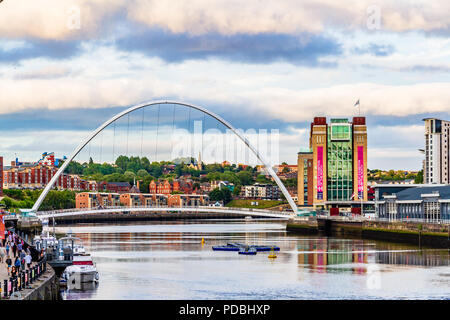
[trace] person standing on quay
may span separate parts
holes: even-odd
[[[28,269],[31,269],[32,258],[30,254],[28,253],[25,257],[25,261]]]
[[[9,254],[6,259],[6,261],[8,274],[9,276],[11,272],[12,262],[11,257],[10,259]]]
[[[11,247],[12,245],[12,250],[15,258],[17,255],[17,246],[15,242],[13,240]]]
[[[6,253],[5,248],[2,246],[0,246],[0,263],[3,263],[4,258]]]
[[[15,259],[14,266],[16,271],[18,271],[19,270],[21,266],[21,262],[19,258],[20,257],[16,257]]]
[[[7,257],[8,256],[9,256],[10,247],[10,243],[8,242],[7,241],[5,248]]]
[[[0,263],[3,263],[4,258],[6,253],[5,249],[2,245],[0,248]]]
[[[25,262],[26,264],[25,259],[26,255],[23,249],[21,252],[20,250],[20,254],[21,268],[23,270],[25,270]]]
[[[15,278],[17,274],[17,270],[15,266],[12,266],[11,271],[11,275],[14,279]]]

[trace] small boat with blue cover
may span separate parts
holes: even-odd
[[[227,245],[223,246],[212,246],[213,251],[240,251],[240,249],[245,248],[254,248],[257,252],[261,252],[276,251],[280,251],[280,248],[276,246],[265,246],[251,245],[249,246],[244,244],[238,243],[227,243]]]
[[[239,251],[238,253],[240,254],[247,255],[255,255],[257,254],[257,250],[253,247],[242,247]]]
[[[250,246],[253,247],[259,252],[262,252],[273,251],[271,250],[276,251],[280,251],[280,247],[274,246],[258,246],[254,245],[256,246]]]
[[[239,251],[241,247],[235,244],[231,243],[227,243],[227,245],[225,246],[212,246],[212,249],[215,251]]]

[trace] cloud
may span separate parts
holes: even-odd
[[[387,0],[344,0],[337,2],[333,0],[287,0],[275,2],[271,0],[248,1],[232,0],[138,0],[134,1],[112,0],[43,0],[37,1],[21,0],[3,1],[0,8],[0,34],[5,38],[34,38],[50,40],[103,38],[110,33],[125,29],[136,22],[150,28],[160,28],[175,33],[197,35],[215,33],[225,35],[271,33],[285,34],[320,33],[328,29],[345,31],[361,29],[368,30],[367,23],[371,16],[367,9],[374,5],[380,10],[381,30],[394,32],[421,31],[438,35],[447,35],[450,30],[450,3],[438,0],[393,1]],[[73,20],[77,18],[79,12],[80,28],[73,28]]]
[[[15,63],[22,60],[31,59],[42,57],[52,59],[64,59],[72,57],[80,52],[80,44],[76,42],[72,41],[35,40],[31,40],[23,42],[23,45],[10,48],[0,48],[0,63]]]
[[[395,47],[389,44],[379,44],[371,43],[363,47],[353,48],[353,52],[357,54],[369,54],[380,57],[384,57],[390,55],[395,52]]]
[[[254,82],[246,85],[233,83],[228,77],[217,74],[218,84],[193,84],[188,76],[178,80],[176,75],[165,75],[158,72],[151,73],[145,71],[124,77],[107,77],[69,76],[53,79],[19,79],[1,78],[2,90],[0,97],[0,113],[9,113],[44,108],[51,110],[78,108],[104,108],[130,105],[145,101],[162,99],[169,100],[179,100],[198,104],[206,107],[215,106],[217,110],[229,114],[234,112],[246,117],[296,123],[310,120],[315,116],[350,116],[356,114],[357,109],[353,107],[356,100],[360,99],[362,113],[368,116],[397,116],[418,115],[426,113],[448,112],[450,103],[450,83],[444,82],[421,83],[404,85],[386,85],[374,83],[361,83],[334,85],[319,88],[303,89],[279,85],[275,82],[258,84]],[[214,74],[222,70],[211,66],[207,63],[195,63],[189,67],[183,65],[183,69],[187,72],[197,67],[203,70],[201,74],[208,70]],[[93,70],[94,74],[100,71]]]
[[[423,0],[415,1],[413,5],[408,1],[393,2],[388,0],[346,0],[337,2],[332,0],[305,0],[301,1],[291,0],[280,1],[275,3],[269,0],[253,1],[223,0],[210,1],[194,0],[187,2],[183,1],[137,0],[129,9],[128,17],[149,26],[158,26],[177,33],[189,32],[193,34],[205,34],[213,31],[228,35],[232,34],[247,33],[254,34],[264,32],[289,33],[308,32],[321,32],[330,27],[347,30],[367,28],[367,21],[371,18],[368,9],[374,5],[380,10],[381,29],[399,32],[417,30],[433,32],[449,29],[450,25],[450,18],[448,14],[450,5],[437,0],[427,1]]]
[[[47,40],[62,40],[91,39],[99,36],[105,31],[109,30],[110,23],[116,22],[115,17],[121,13],[124,8],[124,2],[120,0],[46,0],[35,1],[23,0],[11,0],[0,3],[0,33],[3,38],[11,39],[20,38],[29,38]]]
[[[321,57],[341,55],[341,46],[335,39],[319,35],[305,34],[296,36],[281,34],[266,33],[262,34],[237,34],[230,36],[225,36],[218,33],[203,35],[176,34],[159,30],[150,30],[143,33],[139,33],[117,40],[116,45],[119,49],[127,51],[137,51],[150,56],[157,56],[168,62],[179,62],[185,60],[214,58],[222,58],[229,60],[250,63],[268,63],[276,61],[286,61],[296,64],[305,64],[312,66],[326,64],[319,61]]]
[[[70,68],[61,66],[53,65],[48,65],[36,69],[22,72],[18,73],[14,75],[14,79],[20,80],[29,79],[50,79],[59,78],[67,76],[71,74]]]
[[[415,64],[417,65],[412,65],[399,68],[396,70],[409,72],[430,73],[449,73],[450,71],[450,66],[446,65],[440,65],[420,64]]]
[[[423,83],[408,85],[384,85],[372,83],[364,83],[337,85],[325,88],[320,88],[301,90],[291,90],[283,88],[271,88],[267,87],[264,91],[257,94],[249,93],[245,98],[252,112],[265,112],[267,116],[288,121],[304,121],[310,119],[314,116],[347,116],[356,114],[356,110],[353,106],[358,98],[361,102],[361,111],[368,116],[379,116],[383,115],[398,116],[436,112],[448,112],[448,107],[450,103],[450,83],[443,82],[441,83]]]

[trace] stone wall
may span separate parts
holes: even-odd
[[[59,291],[59,285],[58,278],[55,273],[52,267],[47,264],[47,271],[39,277],[39,279],[35,281],[32,285],[32,289],[27,289],[23,294],[23,300],[58,300],[60,296]]]

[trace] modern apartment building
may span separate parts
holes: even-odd
[[[424,177],[424,184],[449,184],[450,178],[450,165],[449,161],[450,157],[450,147],[449,149],[450,142],[449,135],[450,125],[450,121],[447,121],[434,118],[426,118],[422,120],[425,122],[425,146]]]
[[[316,117],[311,124],[310,139],[310,151],[298,153],[298,205],[329,206],[344,204],[350,205],[356,202],[367,201],[367,131],[365,117],[354,117],[352,122],[345,118],[331,119],[329,124],[324,117]]]
[[[241,192],[241,193],[244,198],[257,199],[272,200],[276,200],[280,198],[280,191],[278,187],[278,186],[270,184],[262,184],[256,183],[253,185],[247,185],[242,187]]]

